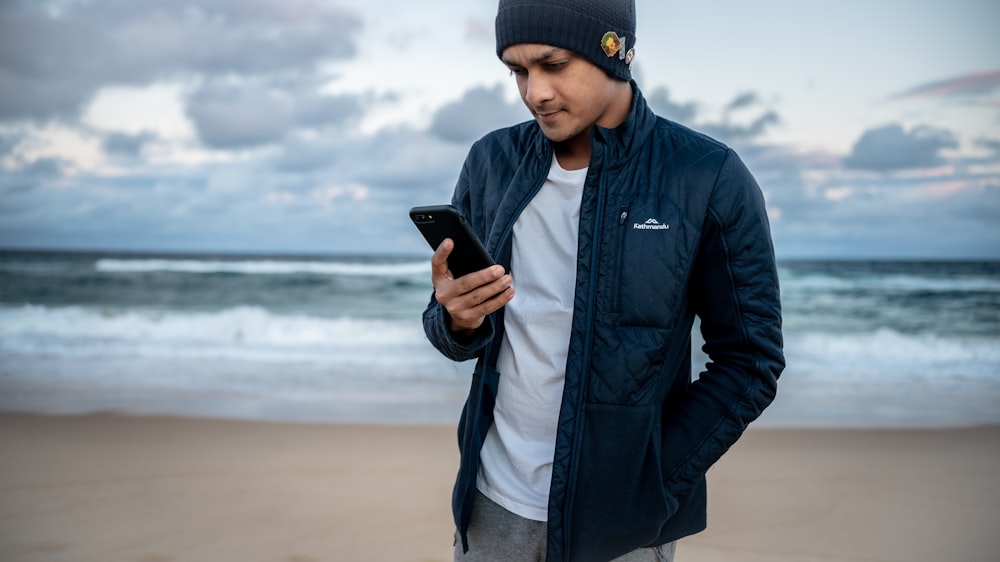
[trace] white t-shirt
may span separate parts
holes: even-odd
[[[546,521],[557,424],[561,405],[574,303],[580,206],[587,169],[566,171],[554,157],[546,182],[514,224],[511,269],[516,296],[504,309],[505,334],[498,359],[499,383],[493,424],[486,438],[481,454],[481,466],[477,481],[479,491],[509,511],[527,519]]]

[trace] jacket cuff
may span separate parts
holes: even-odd
[[[492,316],[485,319],[482,325],[469,337],[456,338],[455,334],[449,329],[450,319],[446,309],[434,300],[423,313],[423,323],[425,332],[432,345],[447,358],[458,362],[465,361],[475,358],[492,340],[495,333]]]

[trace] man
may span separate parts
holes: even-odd
[[[500,0],[496,23],[497,53],[516,78],[521,97],[535,120],[491,133],[472,146],[452,198],[498,262],[496,266],[455,279],[446,266],[454,242],[446,240],[432,257],[434,296],[423,316],[428,339],[446,356],[459,361],[478,358],[459,430],[461,460],[453,497],[457,560],[671,560],[675,540],[706,528],[705,473],[772,400],[783,362],[777,275],[761,190],[735,154],[723,144],[652,114],[630,74],[635,42],[634,0]],[[691,381],[691,328],[697,314],[710,361],[695,383]]]

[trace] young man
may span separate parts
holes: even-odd
[[[635,16],[633,0],[501,0],[496,21],[497,53],[516,78],[520,93],[534,120],[489,134],[471,148],[452,200],[471,223],[499,265],[455,279],[445,263],[454,243],[447,239],[432,257],[434,295],[422,320],[431,343],[453,360],[478,359],[459,429],[461,460],[453,497],[457,560],[671,560],[675,540],[706,528],[705,473],[772,400],[783,364],[778,280],[761,190],[735,154],[718,142],[652,114],[630,74],[635,42]],[[710,361],[695,383],[691,381],[691,328],[697,314]]]

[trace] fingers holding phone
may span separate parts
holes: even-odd
[[[500,266],[496,266],[488,252],[458,209],[451,205],[418,206],[409,210],[410,218],[435,252],[432,258],[432,279],[435,289],[435,297],[447,310],[451,318],[451,330],[457,333],[473,331],[482,324],[486,316],[506,305],[513,297],[512,280]]]
[[[448,258],[454,248],[454,243],[450,238],[443,241],[432,256],[432,281],[435,291],[435,298],[448,312],[451,319],[450,329],[456,333],[467,333],[475,330],[481,326],[487,316],[506,305],[514,296],[511,276],[505,273],[502,266],[495,265],[455,278],[448,267]]]

